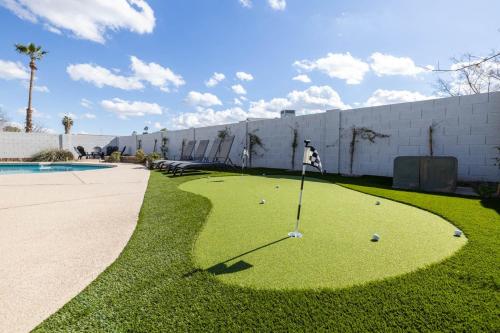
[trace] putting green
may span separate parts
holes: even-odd
[[[214,204],[208,220],[196,242],[194,250],[195,261],[199,267],[215,274],[217,278],[227,283],[260,289],[304,289],[341,288],[404,274],[440,261],[451,255],[466,243],[466,237],[453,237],[455,227],[437,215],[403,204],[353,191],[334,184],[307,178],[304,193],[300,230],[304,236],[300,239],[287,238],[287,233],[294,229],[300,180],[292,177],[229,176],[194,180],[180,185],[181,189],[207,197]],[[375,232],[381,237],[379,242],[370,242],[371,237]],[[266,204],[258,204],[264,198]]]

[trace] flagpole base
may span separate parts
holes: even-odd
[[[290,238],[302,238],[303,235],[301,235],[303,234],[297,231],[293,231],[295,232],[289,232],[288,235]]]

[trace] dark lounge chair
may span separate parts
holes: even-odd
[[[205,160],[205,154],[208,147],[209,141],[210,140],[201,140],[199,143],[197,148],[194,154],[193,160],[191,161],[196,162],[204,162]],[[167,171],[175,169],[176,166],[182,163],[185,163],[182,161],[177,161],[179,162],[172,163],[168,165],[167,170]]]
[[[75,148],[74,146],[75,151],[77,152],[79,156],[78,155],[78,160],[81,160],[84,156],[87,160],[88,159],[90,155],[86,152],[83,146],[78,146]]]
[[[192,155],[196,142],[196,140],[190,140],[186,145],[182,151],[180,160],[187,161],[192,160]],[[160,160],[158,161],[154,161],[153,167],[159,168],[160,170],[164,168],[167,168],[171,163],[175,163],[180,161],[178,160]]]
[[[203,162],[187,162],[179,164],[173,171],[174,177],[179,171],[181,176],[182,176],[185,170],[190,169],[199,169],[215,167],[227,167],[228,165],[232,165],[229,155],[235,138],[234,136],[228,136],[220,142],[220,144],[216,152],[215,157],[213,161]]]

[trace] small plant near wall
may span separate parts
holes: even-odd
[[[144,163],[144,162],[146,158],[146,156],[143,150],[142,149],[138,149],[140,150],[137,150],[135,155],[137,163]]]
[[[292,141],[291,145],[292,151],[291,163],[292,171],[295,167],[295,162],[296,150],[298,146],[298,132],[297,123],[295,128],[292,128]]]
[[[154,161],[159,160],[161,157],[159,153],[155,152],[151,153],[152,154],[147,155],[145,162],[147,168],[151,169]]]
[[[160,147],[162,154],[163,158],[167,158],[168,152],[168,139],[165,135],[164,137],[162,132],[162,140],[161,149]],[[166,133],[166,128],[165,131]]]
[[[226,127],[222,130],[219,130],[217,135],[219,139],[223,140],[231,134],[230,128]]]
[[[372,130],[368,128],[364,127],[356,128],[358,127],[352,127],[352,137],[350,145],[350,174],[353,175],[353,170],[354,156],[356,144],[360,140],[367,140],[371,143],[374,143],[377,138],[386,138],[390,137],[390,135],[379,133]]]
[[[261,139],[256,133],[259,130],[257,129],[252,132],[248,133],[248,139],[249,147],[248,151],[249,155],[249,164],[251,168],[252,166],[253,155],[254,156],[262,156],[262,154],[260,155],[257,152],[257,148],[260,147],[260,148],[265,150],[264,144],[263,143]]]
[[[107,161],[111,163],[117,163],[121,161],[121,153],[119,151],[115,151],[109,156]]]
[[[34,162],[63,162],[70,161],[74,160],[74,155],[69,151],[62,149],[50,149],[48,150],[44,150],[34,155],[31,159]]]

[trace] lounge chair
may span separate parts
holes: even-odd
[[[196,140],[192,140],[190,141],[189,141],[181,152],[181,155],[180,160],[182,160],[187,161],[192,159],[192,155],[196,142]],[[159,160],[153,162],[153,167],[155,167],[161,170],[162,169],[168,167],[171,163],[175,163],[180,161],[178,160]]]
[[[83,146],[77,146],[75,149],[79,155],[78,158],[80,161],[84,156],[87,160],[88,159],[90,155],[86,152]]]
[[[125,156],[124,153],[127,147],[128,146],[124,146],[120,154],[120,156]]]
[[[209,141],[210,140],[201,140],[199,143],[197,148],[194,154],[193,160],[191,161],[196,162],[204,162],[205,160],[205,154],[208,147]],[[176,161],[178,162],[170,163],[167,167],[167,171],[175,169],[175,167],[179,164],[186,162],[184,161]]]
[[[234,136],[228,136],[220,142],[219,148],[216,151],[215,157],[213,161],[203,162],[187,162],[179,164],[173,171],[174,177],[179,171],[181,176],[182,176],[185,170],[190,169],[200,169],[214,167],[227,167],[229,164],[232,165],[229,155],[235,138]]]

